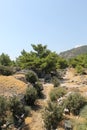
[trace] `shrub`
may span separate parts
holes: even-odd
[[[65,95],[66,93],[66,89],[61,87],[57,87],[59,88],[54,88],[50,93],[50,97],[51,101],[55,101],[59,98]]]
[[[25,106],[24,108],[25,112],[25,115],[26,117],[29,116],[31,109],[29,106]]]
[[[60,84],[60,83],[57,77],[55,76],[53,77],[52,78],[52,82],[54,85],[54,87],[58,87]]]
[[[13,115],[20,115],[24,113],[25,113],[24,106],[16,96],[15,96],[9,99],[9,105],[11,112],[12,110]]]
[[[2,53],[0,56],[0,64],[5,66],[9,66],[13,63],[12,62],[10,58],[7,54]]]
[[[8,108],[8,103],[5,97],[1,96],[0,95],[0,129],[2,130],[1,126],[2,127],[4,123],[6,123],[7,112]]]
[[[42,93],[43,87],[41,83],[40,82],[36,82],[34,85],[34,87],[37,91],[38,97],[40,97]]]
[[[28,87],[26,91],[25,98],[25,102],[26,100],[27,105],[34,105],[34,103],[38,96],[37,94],[37,90],[33,87]]]
[[[8,104],[6,98],[2,96],[0,96],[0,117],[2,117],[6,116],[6,112],[8,109]]]
[[[43,118],[44,124],[44,128],[45,126],[46,130],[51,130],[56,129],[56,128],[58,124],[61,120],[62,119],[62,115],[63,109],[61,107],[57,106],[57,104],[50,102],[49,101],[47,108],[46,106],[42,116]]]
[[[78,65],[77,65],[75,69],[76,69],[77,73],[82,74],[84,73],[84,68],[82,66]]]
[[[70,94],[68,98],[66,99],[65,103],[65,107],[69,109],[73,114],[78,115],[81,108],[85,105],[86,101],[84,97],[82,96],[80,95],[82,94],[76,93],[72,93],[74,94]]]
[[[4,66],[0,66],[0,74],[8,76],[13,74],[13,69],[10,67]]]
[[[14,124],[16,128],[20,127],[22,124],[23,126],[23,124],[25,120],[25,118],[28,114],[30,112],[29,109],[25,108],[25,107],[15,95],[14,97],[10,98],[9,103],[10,110],[12,113],[12,117]]]
[[[34,83],[38,81],[38,77],[34,71],[29,71],[25,76],[27,81],[33,84],[36,84]]]
[[[80,111],[80,116],[87,119],[87,103]]]

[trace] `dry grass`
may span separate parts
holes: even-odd
[[[30,117],[26,117],[25,120],[25,124],[30,124],[32,122],[32,118]]]
[[[13,95],[14,94],[20,94],[25,92],[27,85],[23,82],[19,80],[12,76],[0,76],[0,95],[3,95],[8,97]]]

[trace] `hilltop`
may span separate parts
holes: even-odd
[[[67,57],[67,59],[75,57],[81,54],[86,54],[87,52],[87,45],[82,46],[78,47],[65,51],[60,53],[59,55],[64,58],[66,59]]]

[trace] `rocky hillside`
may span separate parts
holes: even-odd
[[[87,45],[83,45],[85,46],[76,47],[78,48],[73,48],[73,49],[62,52],[59,54],[60,56],[68,59],[71,58],[75,57],[81,54],[86,54],[87,52]]]

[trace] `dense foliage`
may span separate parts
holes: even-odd
[[[7,66],[11,66],[12,61],[11,61],[10,57],[6,54],[2,53],[0,56],[0,65]]]
[[[41,76],[45,74],[46,73],[48,73],[52,71],[55,71],[60,68],[65,68],[67,67],[67,63],[65,59],[64,61],[64,59],[59,57],[57,53],[53,52],[52,52],[49,50],[48,50],[46,45],[42,46],[44,45],[40,44],[36,45],[32,44],[33,51],[30,52],[26,52],[25,50],[22,51],[20,56],[17,58],[16,63],[16,64],[22,68],[25,68],[30,69],[34,71],[39,75]]]
[[[77,70],[78,73],[83,74],[85,73],[85,69],[87,69],[87,54],[82,54],[84,55],[80,55],[76,57],[69,60],[69,65],[73,67]]]

